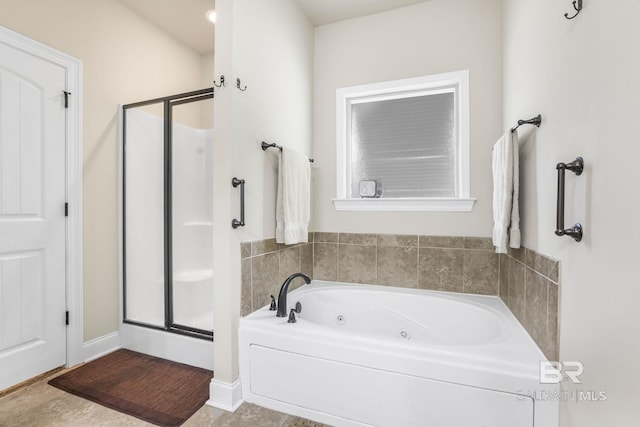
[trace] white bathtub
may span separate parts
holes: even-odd
[[[539,366],[546,358],[501,300],[495,297],[315,281],[290,293],[288,299],[289,309],[299,301],[303,306],[297,323],[290,324],[265,307],[240,320],[239,335],[240,372],[244,401],[335,426],[446,427],[554,427],[558,425],[558,384],[540,384]]]

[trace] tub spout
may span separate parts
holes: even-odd
[[[288,277],[284,282],[280,290],[278,300],[277,313],[277,317],[287,317],[287,296],[288,288],[290,284],[294,279],[298,277],[302,277],[307,285],[312,281],[308,276],[302,273],[295,273]]]

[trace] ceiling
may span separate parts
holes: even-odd
[[[214,8],[215,0],[117,0],[173,37],[200,54],[208,54],[214,51],[214,26],[205,19],[205,12]],[[424,2],[430,0],[295,0],[308,17],[315,27],[343,20],[372,14]]]
[[[117,0],[167,33],[190,48],[202,55],[212,53],[214,49],[214,32],[215,26],[205,19],[205,12],[214,8],[215,0]]]
[[[429,0],[295,0],[305,12],[314,26],[319,26],[352,18],[369,15],[410,5],[424,2]]]

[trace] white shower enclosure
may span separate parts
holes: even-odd
[[[122,106],[122,310],[121,339],[123,347],[153,355],[211,369],[212,364],[213,316],[212,246],[212,134],[213,88]]]

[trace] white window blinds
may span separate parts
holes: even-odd
[[[350,156],[351,156],[350,185],[351,198],[359,198],[359,183],[363,180],[376,180],[382,187],[382,198],[450,198],[457,197],[457,168],[456,153],[458,131],[456,122],[455,89],[442,92],[402,98],[355,102],[351,103]]]

